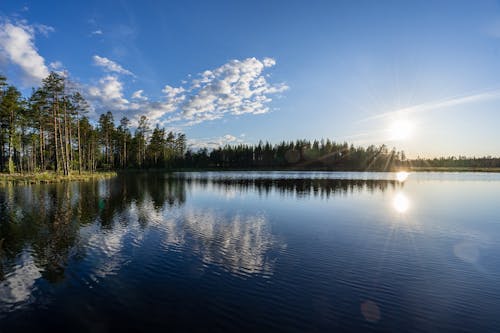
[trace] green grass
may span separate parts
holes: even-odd
[[[115,176],[118,174],[115,172],[94,172],[96,173],[85,172],[79,175],[77,171],[73,173],[68,176],[66,176],[52,172],[44,172],[42,173],[20,174],[12,174],[0,173],[0,185],[9,183],[22,184],[32,184],[51,183],[55,183],[67,181],[86,181],[94,179],[99,179],[110,178]]]

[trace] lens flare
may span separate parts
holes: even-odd
[[[381,316],[381,314],[380,309],[376,303],[370,300],[367,300],[361,304],[361,312],[363,316],[368,322],[375,323],[380,320]]]

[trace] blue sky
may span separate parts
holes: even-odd
[[[80,85],[97,113],[112,110],[117,122],[123,115],[135,120],[144,113],[156,124],[185,132],[194,145],[244,142],[254,143],[261,139],[273,142],[301,138],[328,138],[363,145],[384,143],[406,151],[409,156],[466,155],[500,155],[500,3],[496,1],[111,1],[17,1],[3,0],[0,4],[0,70],[27,93],[49,70],[66,71],[71,79]]]

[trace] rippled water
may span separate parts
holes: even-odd
[[[498,332],[500,322],[500,175],[475,173],[418,173],[400,182],[393,173],[228,172],[222,173],[132,174],[98,182],[0,187],[0,332],[63,330],[77,332],[140,331],[282,331],[295,332],[318,331],[345,331]]]

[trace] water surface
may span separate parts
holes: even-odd
[[[497,332],[500,324],[500,175],[477,173],[417,173],[400,182],[393,173],[294,172],[217,172],[212,173],[132,174],[102,181],[24,186],[0,187],[0,332],[69,330],[77,332],[140,331],[338,331]]]

